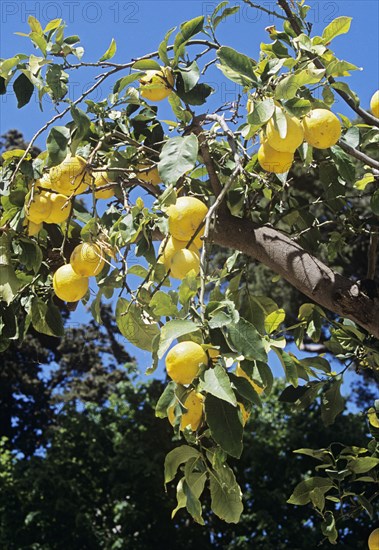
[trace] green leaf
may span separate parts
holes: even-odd
[[[21,286],[21,282],[17,278],[11,262],[10,253],[10,238],[6,234],[0,235],[0,301],[5,301],[8,305],[12,302],[15,295]]]
[[[46,33],[52,30],[53,30],[57,29],[62,22],[62,19],[53,19],[47,24],[43,32]]]
[[[29,15],[28,19],[28,23],[31,29],[31,31],[36,33],[42,35],[43,33],[42,27],[39,21],[34,16],[30,15]]]
[[[360,474],[365,473],[377,467],[379,463],[379,458],[369,457],[362,457],[349,461],[347,466],[353,473]]]
[[[257,84],[257,78],[254,72],[253,65],[253,60],[245,55],[238,52],[232,48],[226,46],[222,46],[217,51],[217,56],[221,63],[220,69],[223,70],[223,67],[227,67],[230,70],[229,75],[225,72],[226,76],[234,76],[235,80],[234,81],[243,85],[250,84]]]
[[[258,394],[248,380],[240,376],[236,376],[234,373],[229,373],[229,377],[231,382],[236,389],[239,395],[261,408],[262,403]]]
[[[248,122],[253,125],[261,126],[267,122],[271,119],[274,113],[275,109],[275,104],[273,99],[269,98],[254,104],[254,109],[252,113],[248,115]]]
[[[51,303],[47,304],[40,299],[36,298],[32,302],[30,308],[31,321],[34,328],[38,332],[52,336],[64,336],[64,330],[62,318],[58,307]]]
[[[343,92],[349,96],[354,101],[356,105],[360,105],[360,101],[358,95],[353,91],[350,88],[346,82],[335,82],[331,84],[332,88]]]
[[[295,362],[292,358],[291,354],[274,347],[273,350],[279,358],[285,373],[286,379],[295,389],[298,385],[298,374]]]
[[[210,477],[211,509],[221,519],[229,523],[238,523],[243,510],[241,489],[237,483],[233,472],[230,467],[223,463]]]
[[[249,322],[242,318],[235,325],[231,325],[223,329],[223,331],[227,339],[233,350],[241,354],[247,359],[265,362],[267,361],[267,356],[262,339],[255,327]]]
[[[168,41],[173,32],[176,30],[176,27],[172,27],[166,34],[163,41],[160,44],[158,49],[158,53],[160,58],[165,65],[170,65],[170,61],[167,54],[167,49]]]
[[[191,105],[201,105],[205,103],[207,97],[214,92],[213,88],[207,84],[203,83],[197,84],[188,92],[181,90],[180,79],[178,79],[177,84],[177,94],[184,103]]]
[[[156,70],[160,71],[162,68],[157,61],[156,61],[152,59],[143,59],[138,61],[133,64],[132,69],[140,70],[143,71],[152,70]]]
[[[214,29],[216,29],[218,25],[228,17],[236,13],[240,10],[240,6],[236,5],[238,6],[228,7],[219,15],[213,18],[213,25]],[[222,4],[228,4],[223,2]]]
[[[160,154],[160,160],[158,164],[158,170],[163,182],[167,185],[174,184],[178,181],[179,178],[189,171],[194,168],[197,159],[198,151],[198,138],[193,134],[183,137],[179,136],[174,138],[168,139],[164,145]]]
[[[53,64],[49,66],[46,73],[46,81],[51,90],[53,99],[56,100],[62,99],[67,93],[68,89],[67,84],[68,79],[68,75],[62,69],[60,65]]]
[[[194,61],[185,67],[181,67],[179,70],[179,74],[183,82],[183,89],[185,93],[186,93],[193,89],[198,82],[200,75],[200,71],[197,63]]]
[[[34,86],[27,76],[25,74],[21,73],[13,83],[13,89],[15,93],[18,102],[17,105],[18,108],[21,108],[27,104],[28,104],[32,96],[34,90]]]
[[[200,525],[204,525],[204,521],[202,517],[202,509],[200,501],[195,495],[186,481],[183,484],[183,490],[186,497],[186,506],[188,511],[195,521]]]
[[[162,291],[157,291],[154,295],[149,304],[149,306],[152,310],[154,315],[158,317],[165,316],[172,316],[177,317],[179,316],[179,312],[170,295]]]
[[[228,375],[225,370],[221,365],[217,364],[214,368],[206,369],[200,379],[199,387],[206,392],[235,406],[237,406],[237,402]]]
[[[277,328],[284,322],[286,315],[284,309],[277,309],[277,310],[269,314],[265,319],[264,323],[266,332],[270,334],[276,331]]]
[[[321,525],[321,530],[324,536],[328,538],[329,542],[333,544],[337,541],[338,537],[338,532],[336,528],[334,516],[332,512],[328,511],[326,511],[324,517],[324,519]]]
[[[119,93],[128,85],[135,81],[144,76],[145,72],[136,72],[138,73],[133,73],[126,76],[116,81],[116,82],[113,88],[113,93]]]
[[[328,492],[334,486],[330,479],[316,476],[305,480],[299,483],[296,487],[290,498],[286,501],[289,503],[295,505],[304,505],[309,503],[311,499],[310,496],[311,491],[316,487],[321,490],[324,494]]]
[[[352,19],[351,17],[342,16],[335,19],[323,30],[322,37],[324,44],[328,44],[336,37],[349,31]]]
[[[54,166],[59,164],[66,158],[68,151],[68,145],[70,137],[70,133],[69,129],[63,126],[56,126],[51,129],[47,138],[46,144],[49,155],[49,165]]]
[[[225,452],[238,459],[241,455],[243,447],[242,442],[243,428],[238,415],[238,408],[230,404],[223,400],[217,398],[212,395],[208,394],[205,400],[205,412],[206,420],[213,438]]]
[[[279,82],[276,88],[275,93],[275,97],[282,100],[289,100],[295,97],[297,92],[300,87],[307,85],[317,83],[322,79],[325,74],[325,69],[310,69],[312,68],[302,70],[297,73],[287,76]]]
[[[82,110],[77,107],[73,105],[70,110],[73,119],[77,127],[75,135],[75,141],[78,142],[85,136],[90,128],[91,122],[90,118]]]
[[[138,305],[130,302],[126,299],[120,298],[117,303],[116,310],[116,321],[121,333],[134,345],[141,349],[149,351],[153,351],[152,343],[154,338],[160,333],[160,330],[158,324],[146,318]]]
[[[176,475],[179,466],[187,461],[192,458],[196,458],[201,454],[195,449],[187,445],[183,445],[174,449],[168,453],[165,459],[165,463],[164,467],[165,473],[165,483],[168,483],[174,479]]]
[[[187,320],[182,320],[179,319],[175,320],[169,321],[161,328],[160,338],[160,342],[158,352],[158,356],[160,360],[171,345],[173,341],[183,336],[196,331],[199,329],[199,325],[198,325],[191,321]]]
[[[116,41],[112,37],[111,43],[109,47],[104,54],[99,60],[100,62],[108,60],[114,57],[115,53],[116,53],[117,49]]]
[[[197,34],[202,31],[204,22],[204,16],[199,16],[182,24],[179,33],[175,36],[174,44],[175,62],[184,55],[185,49],[185,45],[191,38]]]
[[[330,388],[326,392],[322,394],[321,405],[321,418],[325,426],[328,426],[334,423],[335,418],[339,414],[344,410],[345,406],[345,401],[340,392],[343,381],[341,377],[334,379]]]
[[[165,388],[159,399],[155,408],[155,416],[161,418],[167,417],[167,409],[170,405],[174,399],[176,386],[175,382],[170,381]]]
[[[284,102],[283,105],[288,112],[292,115],[299,118],[309,113],[312,108],[311,102],[309,100],[300,98],[294,98]]]

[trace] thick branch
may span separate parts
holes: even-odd
[[[371,299],[359,290],[359,286],[349,279],[336,273],[289,238],[278,231],[266,226],[258,227],[248,220],[234,217],[230,215],[223,214],[218,218],[212,238],[213,242],[222,246],[238,250],[267,266],[316,303],[341,316],[352,320],[365,329],[375,337],[379,339],[379,300]]]
[[[338,145],[346,152],[350,155],[359,160],[363,162],[367,165],[375,169],[379,169],[379,161],[376,160],[359,151],[342,140],[338,140]]]

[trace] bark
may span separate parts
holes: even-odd
[[[238,250],[267,266],[316,303],[340,316],[350,319],[365,329],[372,335],[379,339],[379,302],[377,298],[372,299],[361,291],[357,283],[335,272],[301,247],[297,243],[278,231],[268,226],[258,227],[248,220],[235,217],[229,214],[221,213],[217,220],[210,240],[219,245]]]

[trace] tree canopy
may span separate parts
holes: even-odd
[[[156,404],[156,416],[169,419],[179,443],[165,458],[165,483],[177,480],[177,510],[184,507],[198,524],[204,525],[202,500],[208,488],[212,512],[225,522],[238,523],[243,510],[242,492],[230,463],[242,456],[244,427],[249,416],[261,412],[262,396],[270,394],[275,385],[269,358],[275,354],[283,368],[286,384],[278,399],[297,409],[309,407],[319,397],[323,424],[330,427],[345,407],[340,391],[348,367],[377,374],[379,366],[379,308],[377,268],[379,199],[377,154],[379,111],[373,95],[372,114],[361,106],[359,98],[344,80],[357,66],[334,55],[332,41],[349,32],[351,17],[339,16],[314,37],[307,16],[310,6],[278,0],[277,24],[266,28],[270,42],[261,44],[260,52],[241,52],[218,42],[217,25],[240,8],[221,2],[207,18],[199,16],[167,32],[155,53],[131,52],[132,62],[113,63],[117,45],[114,40],[99,61],[85,62],[79,36],[67,35],[63,20],[52,20],[44,29],[34,16],[29,16],[29,38],[39,54],[19,54],[1,61],[0,92],[12,85],[20,109],[26,107],[35,91],[40,101],[48,96],[57,110],[25,147],[2,153],[2,199],[0,273],[1,351],[27,337],[29,328],[51,337],[64,335],[62,313],[83,299],[96,321],[102,322],[101,303],[108,300],[114,303],[117,327],[127,340],[153,355],[149,375],[164,358],[170,379]],[[373,511],[377,475],[378,401],[361,415],[373,438],[365,446],[342,441],[338,448],[312,449],[307,447],[297,451],[320,461],[314,472],[295,487],[288,503],[298,506],[311,505],[320,518],[322,534],[333,544],[347,516]],[[209,110],[207,106],[213,88],[206,82],[208,68],[215,63],[223,76],[242,87],[238,101]],[[299,290],[303,302],[295,312],[292,303],[255,290],[251,275],[261,276]],[[88,66],[100,68],[94,83],[73,101],[67,95],[70,74]],[[91,95],[106,79],[113,79],[113,93],[97,102]],[[305,358],[294,349],[323,340],[320,353]],[[337,95],[352,109],[352,118],[332,113]],[[35,157],[31,150],[37,138],[48,130],[46,149]],[[352,254],[360,255],[365,266],[360,277],[350,271]],[[162,119],[158,107],[163,100],[171,106],[172,120]],[[222,262],[217,263],[218,246],[228,251]],[[343,479],[353,486],[346,493],[339,491]],[[140,264],[128,265],[129,257],[140,257]],[[143,201],[138,189],[148,191],[149,198]],[[90,353],[84,341],[80,353]]]

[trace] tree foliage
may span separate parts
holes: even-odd
[[[344,374],[351,365],[376,372],[379,367],[379,311],[376,279],[379,201],[377,179],[379,164],[372,149],[377,145],[379,120],[360,106],[358,97],[343,79],[358,67],[333,55],[331,41],[348,32],[352,19],[343,15],[327,25],[320,36],[313,36],[307,18],[309,7],[300,2],[290,8],[285,0],[279,0],[281,28],[267,28],[271,42],[261,44],[260,52],[240,52],[217,41],[217,24],[237,9],[222,2],[207,19],[201,15],[168,32],[156,51],[124,64],[113,63],[116,47],[114,40],[99,61],[88,64],[103,70],[92,86],[72,102],[67,96],[70,71],[86,68],[78,36],[65,36],[65,24],[57,18],[44,28],[30,15],[28,36],[39,55],[18,54],[2,62],[0,75],[3,92],[12,84],[19,108],[28,104],[35,89],[41,101],[47,95],[60,110],[34,137],[27,148],[3,152],[3,188],[0,245],[1,350],[26,337],[29,327],[50,337],[63,335],[62,304],[53,294],[52,277],[59,267],[69,262],[72,250],[82,241],[94,242],[108,261],[83,299],[99,322],[102,300],[115,300],[118,329],[130,342],[152,353],[151,374],[176,340],[198,342],[209,355],[189,387],[169,382],[157,404],[157,415],[164,418],[174,405],[174,432],[179,435],[184,400],[192,388],[203,395],[205,417],[199,430],[184,429],[184,441],[165,457],[165,480],[170,481],[178,474],[178,508],[185,506],[196,522],[203,524],[201,500],[205,487],[210,490],[212,511],[226,522],[238,523],[242,510],[242,493],[229,462],[243,454],[244,415],[260,409],[262,391],[269,396],[274,384],[268,354],[277,355],[288,383],[279,398],[298,408],[308,408],[319,395],[321,402],[321,417],[326,428],[334,422],[344,405],[340,392]],[[376,482],[378,422],[374,407],[368,416],[373,439],[366,448],[345,447],[341,450],[321,451],[322,469],[296,487],[290,501],[296,505],[312,504],[320,516],[322,533],[333,543],[337,538],[336,511],[345,497],[338,492],[340,478],[367,483],[367,488],[350,491],[348,496],[357,504],[357,510],[371,512],[370,482]],[[326,149],[313,149],[306,140],[298,147],[289,170],[262,170],[255,148],[259,135],[263,145],[269,121],[285,139],[288,115],[300,120],[316,109],[331,110],[338,94],[364,122],[355,122],[340,114],[341,138]],[[176,285],[161,260],[171,234],[175,236],[172,215],[181,196],[196,197],[208,206],[207,215],[182,244],[185,250],[204,233],[199,276],[192,270]],[[248,282],[252,261],[260,263],[305,295],[307,301],[289,313],[269,295],[257,294]],[[85,158],[81,174],[64,175],[69,215],[62,224],[33,221],[30,213],[55,193],[53,176],[64,171],[67,155]],[[210,114],[206,106],[213,89],[206,83],[206,71],[214,61],[224,77],[241,86],[241,96],[236,104],[221,106]],[[360,281],[342,274],[338,268],[350,262],[344,253],[359,243],[368,250],[366,276]],[[341,363],[336,373],[324,354],[304,358],[285,348],[288,338],[301,348],[306,338],[317,343],[322,335],[325,348]],[[173,120],[163,120],[154,102],[144,100],[158,90],[171,106]],[[222,265],[210,269],[213,243],[233,251]],[[112,94],[98,102],[90,98],[101,83],[116,76]],[[104,204],[97,196],[96,173],[106,173],[101,191],[111,190],[115,198]],[[34,141],[47,128],[46,149],[34,159],[30,153]],[[147,174],[157,167],[162,186],[155,185]],[[140,265],[127,266],[132,254],[140,258]],[[140,187],[152,196],[145,201],[140,197]],[[305,170],[310,185],[299,184]],[[229,367],[238,365],[248,380]],[[76,198],[79,188],[85,192],[83,202]],[[219,350],[212,362],[209,349]],[[157,80],[151,76],[165,66]],[[162,240],[160,252],[153,241]]]

